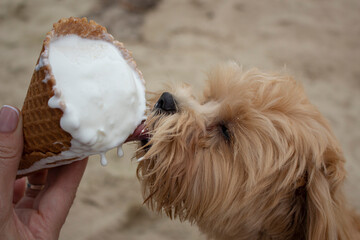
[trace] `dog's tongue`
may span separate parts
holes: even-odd
[[[147,132],[145,127],[144,120],[135,130],[127,139],[125,142],[138,141],[139,141],[143,140],[147,138]]]

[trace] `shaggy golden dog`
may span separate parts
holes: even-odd
[[[235,63],[227,63],[210,73],[207,88],[200,100],[194,97],[188,86],[176,87],[170,93],[166,92],[158,99],[146,123],[149,133],[149,139],[144,141],[138,152],[139,163],[137,173],[142,184],[145,201],[153,210],[164,212],[171,218],[177,217],[197,224],[202,231],[211,239],[255,239],[278,239],[353,240],[360,239],[360,221],[348,207],[341,189],[345,178],[344,158],[338,143],[327,122],[317,109],[308,100],[301,86],[290,77],[263,73],[255,69],[245,72]]]

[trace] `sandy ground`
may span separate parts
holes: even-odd
[[[21,107],[45,34],[59,18],[71,16],[86,16],[97,21],[108,28],[111,33],[131,50],[147,81],[147,89],[152,91],[161,89],[164,83],[185,81],[193,85],[195,90],[201,91],[207,70],[218,63],[231,59],[236,60],[246,68],[255,67],[271,71],[285,70],[303,83],[310,99],[329,120],[342,145],[347,161],[348,178],[345,189],[351,203],[360,211],[360,26],[360,1],[356,0],[301,1],[201,0],[163,0],[156,8],[141,14],[130,13],[123,10],[117,0],[80,0],[74,1],[68,0],[0,0],[0,105],[9,104]],[[110,163],[106,168],[101,167],[96,156],[90,161],[73,207],[61,233],[60,239],[94,240],[101,239],[147,240],[184,239],[205,239],[195,226],[170,220],[154,214],[143,207],[139,184],[135,176],[136,163],[130,161],[135,146],[128,145],[125,150],[125,157],[118,159],[113,152],[109,153]]]

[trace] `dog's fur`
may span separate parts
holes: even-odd
[[[169,113],[156,109],[151,113],[146,123],[149,130],[150,139],[146,145],[139,149],[137,157],[142,157],[137,170],[138,177],[142,184],[145,201],[153,210],[165,212],[169,217],[196,223],[202,231],[211,239],[265,239],[274,239],[351,240],[360,239],[360,221],[348,207],[341,189],[345,178],[344,158],[338,143],[327,122],[320,113],[308,100],[301,86],[290,77],[274,74],[267,74],[254,69],[244,73],[236,63],[229,63],[219,67],[209,74],[208,84],[202,98],[198,99],[193,96],[188,86],[176,87],[171,92],[176,100],[177,112]]]

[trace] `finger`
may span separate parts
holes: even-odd
[[[24,176],[23,178],[17,179],[15,182],[14,187],[13,200],[13,204],[17,204],[24,195],[26,182],[26,178]]]
[[[25,192],[25,196],[22,197],[20,201],[16,204],[15,208],[20,209],[29,208],[34,209],[34,205],[35,199],[38,196],[42,189],[32,189],[28,186],[27,185]],[[28,176],[28,183],[36,186],[40,186],[45,184],[47,175],[47,170],[43,170]]]
[[[28,176],[28,186],[26,189],[25,195],[28,197],[34,198],[37,196],[44,186],[46,181],[47,175],[47,170],[43,170]]]
[[[17,109],[10,106],[3,106],[0,111],[0,194],[0,212],[4,211],[3,207],[10,206],[13,199],[13,189],[17,170],[21,156],[22,152],[23,145],[22,124],[22,118],[20,113]]]
[[[35,185],[45,185],[46,181],[47,175],[48,170],[43,170],[39,171],[33,174],[28,176],[28,182]]]
[[[48,174],[47,182],[44,190],[40,193],[35,201],[34,206],[35,209],[39,209],[39,211],[47,220],[51,226],[48,226],[52,229],[60,231],[61,226],[64,224],[67,215],[75,197],[77,189],[86,167],[87,161],[87,157],[86,159],[79,161],[73,163],[68,165],[62,166],[57,168],[49,169]]]

